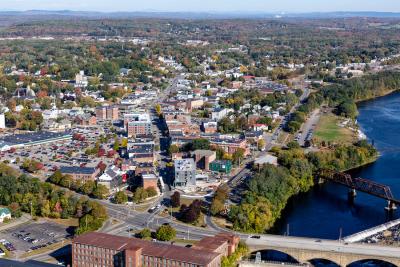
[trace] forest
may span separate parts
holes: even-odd
[[[289,199],[291,197],[299,193],[308,191],[314,184],[315,177],[320,169],[328,169],[340,171],[345,171],[365,164],[375,160],[378,154],[374,147],[369,144],[365,140],[349,146],[339,145],[333,149],[305,154],[301,148],[295,147],[287,149],[274,149],[279,160],[280,166],[267,165],[259,169],[257,174],[247,183],[247,190],[243,195],[244,197],[239,206],[232,206],[229,215],[229,219],[233,224],[233,228],[238,231],[263,233],[272,227],[275,221],[279,218]]]

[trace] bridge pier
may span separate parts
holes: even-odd
[[[387,211],[391,212],[397,209],[396,204],[392,201],[388,200],[388,206],[384,208],[386,209],[384,210],[388,210]]]
[[[353,200],[357,195],[357,193],[355,189],[353,188],[351,189],[349,189],[348,196],[349,200]]]

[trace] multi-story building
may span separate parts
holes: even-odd
[[[86,167],[63,166],[62,166],[60,169],[60,172],[65,175],[69,175],[75,180],[80,180],[85,181],[92,180],[92,181],[96,180],[97,175],[99,174],[100,170],[96,168]]]
[[[158,177],[153,173],[142,173],[141,176],[141,185],[144,189],[148,189],[148,188],[152,187],[155,189],[159,188],[158,187]]]
[[[217,108],[213,110],[211,115],[211,119],[215,121],[218,121],[227,116],[229,113],[234,111],[233,109],[223,108]]]
[[[196,164],[196,166],[200,169],[207,170],[208,172],[210,163],[216,160],[216,153],[215,151],[207,150],[197,150],[193,152]]]
[[[86,114],[76,116],[74,122],[79,125],[84,126],[91,126],[96,125],[97,122],[96,117],[91,115],[87,113],[84,113]]]
[[[119,117],[119,110],[118,106],[103,106],[96,108],[96,117],[98,121],[117,121]]]
[[[124,117],[124,125],[129,137],[135,136],[138,135],[151,135],[152,133],[151,126],[151,122],[149,114],[125,114]]]
[[[221,260],[222,256],[229,256],[234,252],[238,244],[239,238],[233,235],[225,234],[220,234],[214,237],[208,237],[200,241],[195,247],[191,248],[182,247],[163,243],[153,242],[140,239],[111,235],[103,233],[91,232],[79,236],[73,239],[72,244],[72,265],[75,267],[94,266],[115,267],[135,267],[148,266],[177,267],[181,266],[188,267],[217,267],[221,266]]]
[[[174,173],[175,175],[174,186],[179,187],[195,186],[196,184],[196,166],[194,160],[191,158],[188,159],[174,160]]]
[[[210,141],[210,145],[216,147],[222,148],[226,153],[232,154],[236,152],[239,148],[244,150],[244,155],[246,156],[250,154],[250,151],[248,147],[247,142],[245,139],[230,138],[211,138]]]
[[[216,133],[218,128],[217,129],[218,123],[216,122],[211,121],[213,122],[204,122],[202,126],[202,131],[203,129],[204,133],[209,134]]]

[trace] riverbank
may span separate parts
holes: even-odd
[[[369,229],[400,217],[400,209],[389,215],[384,208],[388,205],[385,200],[359,192],[353,202],[348,202],[348,188],[330,182],[314,186],[308,191],[292,197],[288,202],[280,218],[269,233],[280,234],[286,234],[288,227],[291,235],[319,238],[338,239],[341,232],[344,237]],[[360,129],[365,133],[369,140],[374,140],[374,145],[378,152],[376,156],[360,166],[346,169],[353,177],[362,177],[389,186],[395,197],[400,197],[400,181],[398,171],[400,163],[400,140],[397,135],[400,130],[400,93],[396,90],[390,94],[374,99],[358,103],[359,113],[357,120]]]

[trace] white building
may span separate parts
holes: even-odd
[[[80,71],[79,74],[76,75],[75,82],[75,87],[82,87],[84,88],[88,86],[88,79],[86,75],[85,76],[84,71]]]
[[[217,121],[217,122],[228,115],[230,112],[234,112],[234,110],[232,109],[222,108],[218,108],[213,110],[211,116],[212,120]]]
[[[6,219],[11,219],[11,213],[9,209],[7,208],[0,208],[0,222],[2,222]]]
[[[1,114],[0,115],[0,129],[2,129],[6,128],[5,123],[5,114],[3,113]]]

